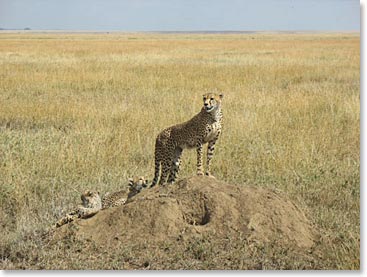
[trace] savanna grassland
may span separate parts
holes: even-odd
[[[189,119],[201,109],[201,94],[210,91],[223,92],[224,128],[213,160],[212,171],[217,178],[235,184],[274,188],[286,192],[290,198],[307,207],[307,214],[322,236],[323,247],[316,268],[325,269],[360,269],[360,34],[86,34],[0,33],[0,268],[48,268],[44,261],[31,258],[37,244],[37,234],[42,233],[66,211],[79,202],[80,192],[88,188],[104,192],[117,190],[126,185],[128,177],[141,174],[152,180],[155,136],[164,128]],[[196,151],[185,151],[180,177],[192,176],[196,170]],[[74,268],[73,261],[69,261],[68,268]]]

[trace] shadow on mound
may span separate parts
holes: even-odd
[[[193,177],[179,181],[173,185],[165,187],[157,186],[142,192],[125,205],[100,211],[96,216],[86,220],[79,220],[58,229],[53,235],[53,239],[60,239],[72,236],[82,240],[91,241],[100,247],[119,248],[128,243],[158,245],[163,242],[167,244],[173,244],[198,238],[209,237],[213,240],[222,241],[231,237],[241,237],[249,244],[254,243],[271,243],[276,240],[277,244],[298,249],[310,249],[314,244],[316,235],[305,215],[297,206],[284,195],[267,189],[246,186],[230,185],[208,177]]]

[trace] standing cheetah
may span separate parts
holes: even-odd
[[[208,143],[207,156],[207,168],[205,174],[211,177],[210,170],[211,162],[214,152],[215,144],[221,132],[222,126],[222,118],[221,103],[223,98],[223,94],[217,94],[209,93],[203,95],[203,106],[200,112],[187,122],[169,127],[161,132],[157,137],[155,147],[155,169],[154,178],[151,187],[155,186],[158,182],[161,168],[160,185],[166,183],[168,176],[168,183],[173,183],[177,177],[181,162],[181,155],[184,148],[196,148],[197,152],[197,175],[204,175],[203,170],[202,158],[203,154],[203,144]]]

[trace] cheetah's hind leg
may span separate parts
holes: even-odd
[[[167,178],[170,171],[172,165],[172,161],[164,161],[162,164],[162,170],[161,177],[159,183],[159,185],[165,185],[167,182]]]
[[[170,172],[169,178],[168,179],[168,183],[171,184],[177,179],[181,164],[181,157],[183,149],[179,147],[178,146],[175,150],[174,154],[174,158],[173,158],[171,167]]]

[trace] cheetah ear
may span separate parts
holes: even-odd
[[[131,186],[133,185],[133,180],[134,179],[130,178],[127,180],[129,181],[128,185]]]
[[[219,93],[219,98],[222,100],[224,96],[222,93],[220,95]]]

